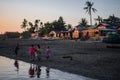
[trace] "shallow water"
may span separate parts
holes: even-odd
[[[89,78],[78,75],[73,74],[65,72],[55,69],[49,68],[51,67],[46,67],[39,65],[32,64],[17,60],[11,59],[4,57],[0,56],[0,80],[95,80],[90,78]]]

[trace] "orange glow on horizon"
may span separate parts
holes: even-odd
[[[22,23],[17,20],[16,18],[16,20],[13,18],[8,17],[10,18],[6,17],[4,17],[3,19],[3,16],[1,20],[0,18],[0,35],[2,32],[2,34],[6,32],[22,32],[23,30],[23,28],[22,30],[20,26]]]

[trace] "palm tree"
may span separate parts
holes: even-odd
[[[94,19],[97,21],[98,21],[99,25],[102,21],[102,17],[98,16],[98,17]]]
[[[27,23],[28,22],[25,18],[22,23],[21,28],[25,29],[26,31]]]
[[[43,22],[40,22],[40,27],[43,28]]]
[[[71,29],[72,27],[71,23],[70,25],[69,23],[66,27],[67,30]]]
[[[119,17],[115,17],[114,13],[112,16],[110,14],[109,18],[103,20],[103,22],[104,22],[111,25],[112,26],[119,26],[120,24],[120,18]]]
[[[83,26],[87,26],[87,22],[88,23],[86,19],[87,18],[82,18],[80,22],[78,23]]]
[[[35,28],[32,23],[33,22],[29,22],[30,29],[29,27],[28,31],[31,33],[34,33]]]
[[[36,31],[38,31],[39,26],[38,28],[38,22],[39,24],[40,20],[35,20],[35,25],[34,26]]]
[[[85,1],[87,2],[85,3],[86,7],[84,7],[84,11],[85,9],[88,14],[89,14],[90,18],[90,25],[92,25],[92,13],[91,15],[92,11],[94,12],[98,11],[94,8],[93,7],[94,3],[89,1]]]

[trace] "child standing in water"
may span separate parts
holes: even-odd
[[[47,45],[45,54],[46,56],[47,61],[50,57],[50,53],[51,53],[49,46],[48,47]]]
[[[35,59],[35,50],[34,45],[30,45],[32,46],[29,48],[30,60],[34,61]]]

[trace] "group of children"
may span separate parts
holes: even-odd
[[[38,44],[36,48],[33,44],[32,44],[29,49],[30,59],[32,61],[37,60],[41,60],[41,56],[42,50],[39,44]],[[51,54],[50,48],[51,47],[47,46],[46,47],[45,55],[47,60],[50,58],[50,52]],[[19,44],[17,44],[15,48],[15,54],[17,57],[19,49]]]
[[[29,47],[30,60],[32,61],[37,60],[41,60],[41,56],[42,50],[39,44],[38,44],[36,49],[33,44],[32,44],[30,48]],[[47,61],[50,57],[50,54],[51,52],[48,45],[47,47],[46,45],[46,49],[45,54]]]

